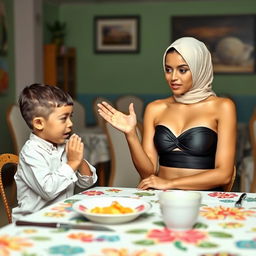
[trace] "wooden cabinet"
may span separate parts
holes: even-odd
[[[51,85],[56,85],[61,88],[68,93],[74,98],[76,97],[76,52],[75,48],[66,48],[62,51],[57,45],[53,44],[44,45],[44,83]]]

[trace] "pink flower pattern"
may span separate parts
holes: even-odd
[[[94,190],[90,190],[92,191],[84,191],[80,193],[88,196],[90,196],[103,195],[104,193],[105,192]]]
[[[112,188],[114,189],[107,189],[106,192],[113,192],[117,193],[123,191],[120,189],[116,189]]]
[[[238,195],[237,193],[233,193],[219,192],[214,192],[207,194],[212,197],[223,198],[233,198],[238,196]]]
[[[147,237],[153,239],[159,243],[164,242],[169,242],[182,241],[186,243],[193,244],[197,244],[204,240],[208,238],[208,236],[206,232],[204,232],[193,229],[185,231],[177,231],[166,228],[162,229],[154,229],[149,231],[147,235]]]

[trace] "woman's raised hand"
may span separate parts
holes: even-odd
[[[106,102],[104,102],[97,104],[98,106],[98,112],[100,115],[102,117],[114,127],[121,131],[125,133],[129,133],[130,131],[136,127],[137,122],[136,115],[134,111],[134,107],[132,102],[129,106],[129,114],[127,115],[117,110],[110,105]]]

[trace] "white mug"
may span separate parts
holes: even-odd
[[[201,202],[201,196],[200,192],[184,191],[163,191],[165,192],[160,192],[159,197],[160,207],[163,219],[164,222],[169,229],[186,230],[191,229],[197,220]]]

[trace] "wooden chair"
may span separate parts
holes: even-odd
[[[250,138],[252,150],[252,154],[253,170],[252,180],[250,188],[250,192],[253,193],[255,193],[256,191],[256,110],[254,110],[253,114],[250,120],[249,125]]]
[[[73,131],[78,134],[82,132],[86,129],[86,110],[84,106],[79,102],[75,100],[72,102],[74,103],[73,108],[72,123],[73,121]]]
[[[250,190],[251,193],[255,193],[256,191],[256,110],[254,110],[253,114],[250,120],[249,125],[250,136],[252,151],[252,155],[253,169],[252,180]]]
[[[135,95],[126,95],[122,96],[117,99],[115,104],[117,109],[118,110],[122,112],[127,113],[129,112],[129,107],[130,103],[134,103],[134,107],[138,122],[142,123],[143,122],[144,110],[144,103],[143,99]]]
[[[90,132],[99,132],[102,130],[97,126],[88,126],[86,123],[86,108],[79,102],[75,100],[74,100],[72,121],[73,123],[73,131],[82,137],[83,137],[84,132],[86,134]]]
[[[90,126],[86,125],[86,110],[84,106],[80,103],[78,101],[74,100],[72,123],[73,121],[73,131],[79,135],[84,141],[85,147],[89,148],[87,142],[85,138],[90,134],[102,134],[103,132],[101,127],[97,126]],[[100,186],[104,186],[105,184],[105,163],[100,161],[97,165],[98,182]],[[87,156],[84,157],[87,158]],[[90,163],[93,164],[95,163]]]
[[[106,132],[108,139],[110,148],[111,162],[111,168],[109,182],[108,186],[117,187],[137,187],[140,181],[140,176],[137,171],[132,161],[129,149],[128,144],[123,133],[112,127],[109,123],[105,122],[105,126]],[[141,130],[137,129],[138,134],[140,137],[140,131]]]
[[[18,164],[18,160],[19,160],[17,155],[6,153],[8,154],[1,154],[0,157],[0,191],[1,197],[3,201],[5,209],[7,215],[8,221],[10,224],[12,221],[12,217],[10,204],[11,205],[13,204],[14,194],[16,197],[16,186],[14,182],[13,181],[11,192],[12,192],[11,197],[12,195],[12,202],[10,199],[8,203],[8,200],[5,191],[3,183],[3,171],[8,170],[10,170],[10,168],[2,168],[7,164],[15,164],[15,171]]]
[[[250,142],[251,146],[252,154],[243,158],[241,165],[241,186],[240,190],[244,192],[250,192],[255,193],[256,191],[256,109],[255,109],[249,121],[249,126]]]
[[[21,149],[25,143],[27,139],[28,139],[31,132],[30,128],[28,127],[21,114],[18,105],[14,104],[13,104],[8,108],[6,116],[7,122],[7,123],[10,133],[13,143],[14,148],[14,152],[18,155]]]
[[[225,185],[223,188],[223,189],[225,192],[229,192],[232,191],[232,190],[236,176],[236,167],[234,167],[234,169],[231,181],[230,180],[229,184]]]
[[[97,104],[102,102],[104,101],[108,103],[109,104],[114,107],[114,104],[109,100],[103,97],[96,97],[93,102],[93,110],[95,118],[96,118],[97,124],[102,130],[104,130],[105,122],[103,118],[98,114],[98,108]]]

